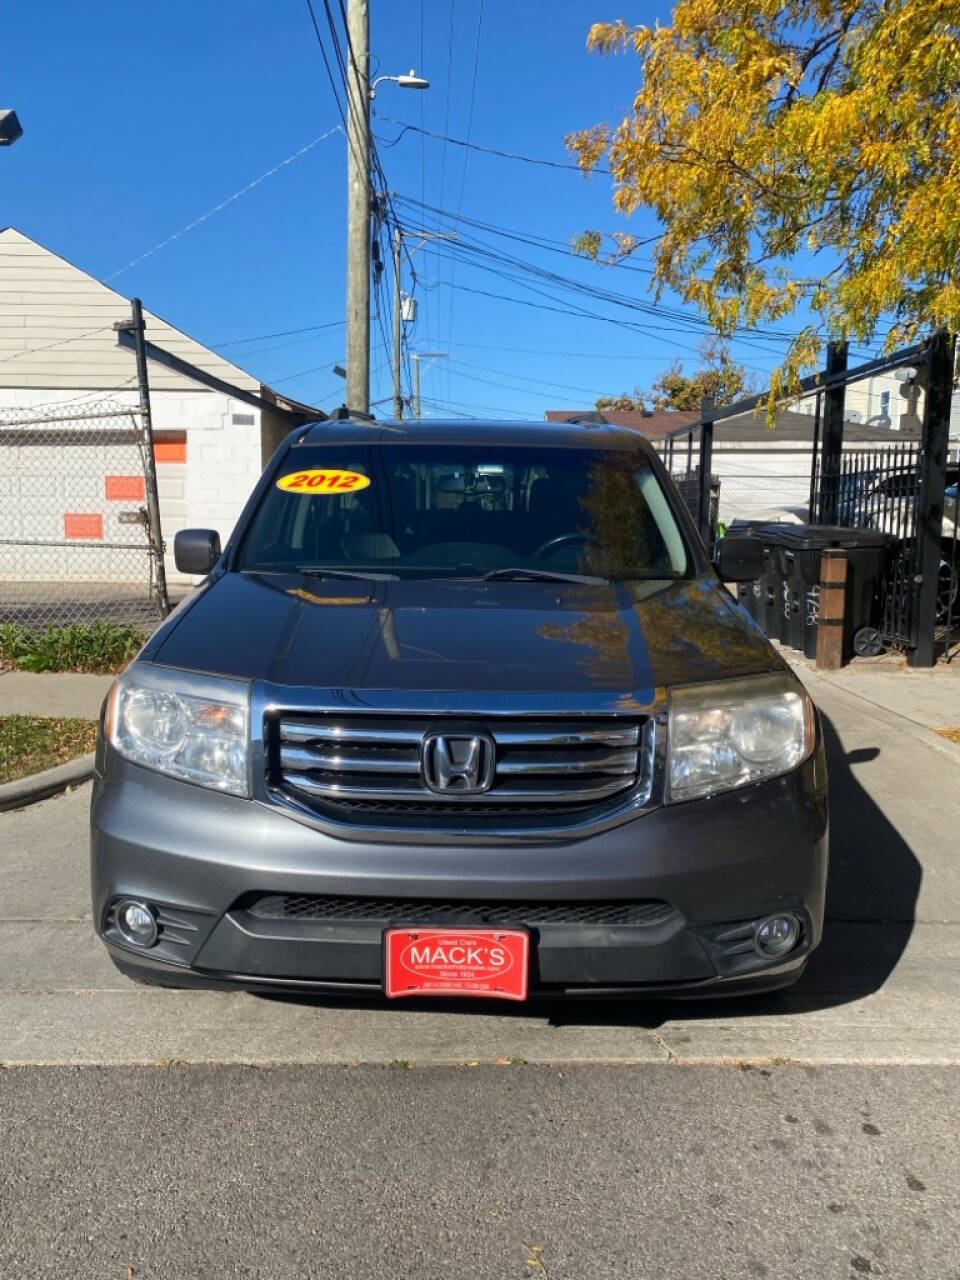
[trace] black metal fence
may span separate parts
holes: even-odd
[[[885,642],[910,647],[916,643],[916,613],[913,602],[917,557],[917,508],[920,486],[921,448],[919,442],[905,442],[880,450],[845,453],[841,459],[839,473],[835,476],[834,523],[840,527],[854,529],[860,528],[888,534],[894,541],[878,586],[877,628]],[[826,499],[821,461],[818,456],[814,460],[813,510],[821,509]]]
[[[785,515],[801,521],[888,533],[892,542],[877,594],[878,629],[887,642],[906,648],[912,665],[931,666],[940,652],[949,659],[960,636],[960,555],[956,498],[957,464],[948,454],[950,409],[954,380],[954,341],[943,332],[926,341],[848,370],[845,343],[830,344],[826,369],[801,381],[802,393],[815,398],[809,465],[809,497],[805,500],[797,475],[781,478],[789,483],[791,504],[782,504]],[[762,409],[765,393],[719,408],[705,400],[700,422],[673,432],[665,441],[664,460],[696,520],[708,548],[715,544],[718,517],[738,476],[712,474],[715,424]],[[890,443],[864,450],[844,448],[846,388],[878,374],[908,367],[925,394],[921,438],[901,442],[891,433]],[[778,477],[748,477],[758,494]]]

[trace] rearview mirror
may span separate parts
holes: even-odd
[[[205,576],[211,572],[221,556],[221,547],[219,535],[216,530],[202,529],[188,529],[176,532],[174,542],[174,558],[177,569],[182,573],[193,575]]]
[[[763,572],[762,544],[757,538],[727,534],[718,544],[717,566],[720,577],[725,582],[741,582],[750,581],[760,578]]]

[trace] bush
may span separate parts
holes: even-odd
[[[71,671],[90,673],[112,673],[120,670],[135,656],[147,637],[132,625],[99,622],[33,630],[18,624],[0,624],[0,659],[19,669],[36,672]]]

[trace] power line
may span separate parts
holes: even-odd
[[[272,385],[299,379],[313,373],[330,371],[330,364],[319,365],[302,371],[279,378],[270,379],[270,385]]]
[[[342,131],[340,125],[335,125],[245,185],[228,197],[166,238],[106,276],[104,280],[111,280],[167,246],[227,207],[264,181],[298,159],[338,131]]]
[[[667,307],[566,276],[505,253],[470,237],[461,237],[455,242],[444,243],[443,250],[448,255],[474,255],[474,266],[509,282],[519,284],[533,293],[553,301],[563,301],[554,294],[532,286],[525,277],[530,276],[558,288],[672,323],[679,331],[709,333],[712,328],[706,318],[675,308]],[[790,333],[744,326],[739,332],[744,335],[736,340],[753,345],[787,341],[798,335]]]
[[[590,319],[642,334],[647,337],[660,338],[664,330],[659,333],[635,322],[604,315],[568,305],[554,306],[461,284],[453,286],[458,290],[539,310],[553,312],[572,319]],[[699,349],[671,339],[672,345],[699,354]],[[437,281],[438,286],[449,287],[449,281]]]
[[[357,158],[356,146],[347,123],[347,116],[339,95],[337,83],[332,70],[313,5],[312,0],[306,0],[316,38],[319,46],[334,100],[341,121],[341,125],[347,139],[347,143],[355,159]],[[342,57],[333,27],[330,19],[334,46],[341,72],[343,71]],[[346,84],[344,79],[344,89],[346,92]]]
[[[451,345],[457,348],[550,356],[560,358],[573,358],[637,362],[642,361],[663,361],[664,355],[646,352],[634,355],[614,354],[606,352],[560,351],[550,349],[509,347],[486,344],[465,343],[458,340]],[[428,345],[438,344],[440,340],[425,336],[419,340]]]
[[[605,315],[577,305],[531,284],[514,274],[501,271],[489,265],[474,264],[499,278],[516,284],[540,298],[549,299],[548,303],[539,303],[469,286],[442,281],[438,284],[484,296],[556,312],[569,316],[591,319],[629,329],[647,336],[657,338],[667,331],[685,333],[698,332],[689,325],[671,325],[669,329],[662,323],[664,317],[660,313],[642,306],[633,306],[629,308],[652,316],[660,321],[659,329],[652,329],[636,322]],[[674,340],[676,346],[695,352],[700,349]],[[550,302],[561,304],[556,306],[549,305]]]
[[[465,225],[486,233],[556,253],[560,253],[568,259],[575,258],[581,261],[588,261],[585,256],[576,254],[569,243],[538,235],[534,233],[500,226],[464,215],[422,203],[397,193],[395,199],[402,206],[417,208],[453,223]],[[602,264],[604,268],[610,267],[635,271],[647,275],[652,275],[652,267],[624,259],[619,261]],[[638,245],[646,246],[659,240],[662,236],[656,235],[638,241]]]
[[[113,325],[107,325],[90,330],[37,347],[17,351],[2,358],[1,363],[5,363],[26,356],[56,348],[112,329]]]
[[[346,321],[336,321],[297,329],[253,336],[241,339],[228,340],[209,344],[213,347],[217,348],[269,340],[274,338],[314,332],[344,326]]]
[[[447,41],[447,71],[444,107],[444,135],[449,133],[452,93],[452,73],[453,67],[456,0],[450,0],[448,40]],[[441,153],[441,164],[438,200],[441,206],[444,200],[446,173],[449,147],[445,140]],[[447,329],[451,327],[455,299],[452,292],[447,301]],[[456,267],[452,265],[450,269],[451,280]],[[435,253],[434,258],[435,263],[441,260]],[[441,225],[438,218],[436,226],[439,231]],[[449,392],[449,382],[446,388]],[[446,379],[446,373],[442,376]]]
[[[611,171],[607,168],[598,166],[588,171],[573,163],[556,161],[541,157],[535,157],[475,143],[469,140],[452,137],[447,133],[448,119],[445,124],[443,133],[435,132],[409,122],[405,122],[381,113],[377,111],[378,118],[386,122],[401,126],[401,131],[394,140],[382,140],[386,146],[394,146],[410,131],[422,134],[435,140],[506,159],[523,162],[529,164],[576,172],[585,177],[593,173],[597,173],[610,175]]]
[[[531,421],[530,415],[497,407],[471,402],[466,403],[452,400],[442,400],[425,395],[421,395],[421,400],[425,404],[449,411],[479,409],[494,414],[499,418],[507,417],[522,422],[527,422]],[[470,412],[462,413],[455,414],[461,417],[477,417],[475,413]]]
[[[445,99],[444,134],[448,131],[449,127],[451,103],[452,73],[454,52],[454,39],[456,0],[450,0],[448,43],[447,75]],[[447,147],[445,144],[441,155],[440,200],[442,205],[445,184],[447,153]],[[450,141],[449,137],[445,139],[445,143]]]
[[[314,334],[307,335],[287,342],[261,347],[254,346],[239,353],[221,353],[226,360],[250,362],[254,359],[258,361],[262,357],[280,350],[288,350],[293,347],[317,341]]]
[[[472,134],[479,64],[479,55],[483,16],[483,0],[478,0],[478,13],[474,52],[474,62],[467,128],[467,138],[468,144]],[[457,206],[458,219],[462,211],[470,153],[468,148],[464,153],[464,160]],[[451,344],[454,324],[454,308],[452,300],[449,313],[447,343]],[[451,267],[451,286],[455,285],[457,260],[455,255]]]
[[[493,374],[533,384],[551,391],[555,388],[579,392],[595,397],[599,394],[604,394],[595,389],[556,382],[547,378],[533,378],[510,371],[475,364],[448,357],[450,364],[459,369],[464,368]]]
[[[424,54],[424,0],[420,0],[419,7],[419,66],[421,74],[426,65]],[[426,195],[426,139],[421,134],[420,141],[421,179],[420,187],[421,191],[421,201],[425,203]],[[424,121],[424,93],[418,95],[418,105],[421,128]],[[424,323],[427,324],[427,300],[424,296]],[[414,293],[417,280],[415,272],[411,284],[411,294]]]
[[[98,388],[64,400],[45,402],[28,406],[6,406],[3,414],[15,413],[19,414],[35,413],[40,409],[45,413],[51,410],[57,410],[86,401],[101,401],[112,392],[132,390],[132,384],[138,381],[135,373],[119,383],[106,388]],[[116,405],[118,414],[139,413],[139,407],[134,405]]]
[[[544,382],[543,389],[519,387],[500,380],[494,381],[463,372],[461,362],[450,361],[457,369],[457,376],[466,380],[497,388],[517,394],[537,397],[542,400],[547,394],[555,400],[562,401],[575,406],[582,407],[582,395],[578,398],[572,398],[558,393],[552,390],[552,386],[563,385]],[[603,391],[580,389],[582,393],[595,399],[605,393]],[[494,369],[489,372],[499,372]]]

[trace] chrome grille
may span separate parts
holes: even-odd
[[[648,789],[651,752],[647,750],[653,722],[645,720],[499,719],[457,720],[435,717],[310,716],[301,713],[280,715],[269,734],[271,782],[302,803],[336,810],[355,819],[365,813],[387,817],[391,814],[536,815],[574,812]],[[495,774],[487,791],[433,791],[425,784],[421,769],[421,745],[426,734],[489,735],[495,747]]]

